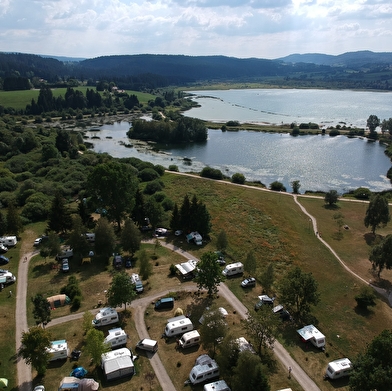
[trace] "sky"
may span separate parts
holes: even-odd
[[[119,0],[0,0],[0,52],[14,52],[67,57],[89,58],[110,55],[145,54],[219,55],[241,58],[258,58],[273,59],[296,53],[322,53],[336,55],[351,51],[368,50],[376,52],[392,52],[392,0],[137,0],[133,1]]]

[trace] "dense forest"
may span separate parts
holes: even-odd
[[[292,55],[280,59],[272,60],[252,58],[242,59],[232,57],[218,56],[150,55],[152,54],[106,56],[78,61],[62,61],[52,58],[47,58],[36,55],[16,53],[0,53],[0,89],[26,89],[26,79],[37,89],[43,81],[54,86],[64,86],[71,79],[80,80],[90,86],[95,86],[98,80],[113,80],[119,88],[139,91],[175,85],[192,85],[199,83],[226,81],[235,82],[255,82],[273,85],[307,87],[352,88],[392,90],[392,53],[354,52],[336,56],[329,56],[320,54]]]

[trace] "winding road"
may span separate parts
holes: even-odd
[[[18,279],[16,297],[16,351],[18,351],[20,346],[22,333],[28,330],[26,310],[26,299],[28,279],[28,266],[31,258],[36,252],[23,253],[23,248],[21,250],[22,256],[19,263],[18,272]],[[276,356],[285,368],[292,368],[291,376],[293,376],[305,391],[320,391],[319,387],[315,384],[278,341],[275,341],[274,350]],[[144,313],[147,306],[152,301],[168,293],[168,291],[164,291],[153,295],[134,300],[130,305],[134,310],[135,327],[140,338],[148,338],[149,336],[144,320]],[[150,357],[152,366],[163,391],[176,391],[176,390],[163,365],[159,358],[159,354],[155,354]],[[20,391],[31,391],[32,387],[32,379],[31,368],[26,364],[24,360],[18,357],[17,362],[17,369],[18,387]],[[247,318],[247,309],[228,288],[223,282],[219,288],[219,294],[224,297],[243,318]],[[367,285],[370,283],[351,270],[341,259],[327,242],[317,235],[318,239],[327,247],[345,269],[361,281]],[[314,233],[317,234],[318,230],[316,219],[311,215],[307,211],[298,200],[297,194],[282,193],[282,195],[292,196],[295,202],[306,216],[311,220]],[[83,317],[83,313],[77,313],[52,320],[46,327],[52,327],[58,324],[81,318]],[[180,248],[162,241],[162,245],[182,255],[188,259],[195,258],[194,256],[184,251]],[[381,294],[387,298],[392,307],[392,294],[388,296],[385,290],[373,287]],[[245,185],[239,185],[222,181],[222,183],[235,186],[243,186],[262,191],[269,191],[271,190]],[[192,283],[186,283],[182,289],[191,289]],[[192,175],[192,177],[206,180],[206,178],[202,178]],[[177,173],[180,175],[189,175],[191,174]]]

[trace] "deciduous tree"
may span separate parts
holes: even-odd
[[[250,275],[255,276],[257,264],[255,256],[252,250],[248,252],[246,258],[244,262],[244,270]]]
[[[389,234],[378,244],[372,247],[370,252],[369,259],[372,263],[373,270],[377,270],[378,276],[379,278],[381,273],[384,269],[390,270],[392,267],[392,256],[391,258],[392,250],[392,235]]]
[[[121,244],[124,251],[129,251],[133,258],[134,253],[140,249],[141,241],[141,233],[131,219],[126,219],[123,229],[121,233]]]
[[[329,190],[325,195],[324,199],[325,203],[331,206],[337,203],[337,202],[339,198],[338,192],[335,190]]]
[[[105,217],[101,217],[98,221],[95,231],[95,250],[96,254],[104,257],[109,258],[111,254],[115,251],[116,239],[113,227]]]
[[[121,272],[114,275],[111,283],[108,289],[106,294],[109,305],[115,308],[124,304],[126,309],[127,303],[131,303],[136,295],[133,285],[128,274],[124,272]]]
[[[376,304],[375,299],[376,301],[376,296],[374,292],[373,288],[372,288],[368,286],[363,286],[360,290],[359,294],[355,296],[355,299],[359,308],[366,309],[370,306],[375,306]]]
[[[51,311],[50,306],[46,298],[43,297],[42,294],[37,294],[37,295],[31,298],[34,307],[33,310],[33,315],[37,322],[42,324],[45,329],[45,325],[51,321]]]
[[[224,253],[228,246],[228,242],[227,235],[225,230],[221,230],[219,234],[218,234],[216,246],[217,250],[222,252]]]
[[[203,289],[207,289],[207,293],[209,297],[213,297],[213,295],[217,293],[219,284],[223,281],[223,278],[219,264],[217,263],[218,255],[212,252],[207,252],[202,255],[200,261],[197,266],[198,267],[198,271],[197,275],[194,280],[197,284],[199,291]]]
[[[148,256],[147,252],[143,249],[139,254],[139,262],[140,266],[139,271],[140,275],[143,280],[147,280],[150,276],[152,273],[152,265]]]
[[[364,221],[365,227],[371,227],[372,233],[375,234],[376,229],[382,226],[385,227],[390,220],[390,217],[388,201],[385,196],[380,194],[376,194],[370,201],[367,209]]]
[[[295,180],[290,183],[290,184],[292,188],[294,194],[298,194],[299,192],[299,188],[300,190],[301,185],[299,180]]]
[[[7,232],[14,235],[19,236],[20,232],[24,231],[23,230],[23,225],[18,213],[18,212],[14,204],[14,203],[11,202],[8,206],[7,213],[7,219],[6,217],[7,225]]]
[[[380,125],[380,121],[378,117],[375,115],[370,115],[368,119],[367,120],[367,127],[368,127],[370,132],[372,133],[375,132],[376,128]]]
[[[87,332],[85,342],[85,351],[91,356],[91,360],[93,364],[98,365],[101,363],[101,355],[107,352],[110,351],[109,345],[104,342],[105,337],[103,332],[94,328],[92,328]]]
[[[202,324],[200,328],[201,340],[204,349],[209,350],[211,357],[215,357],[216,349],[219,343],[225,336],[227,332],[227,324],[221,313],[218,308],[212,310],[208,310],[203,314],[204,319]]]

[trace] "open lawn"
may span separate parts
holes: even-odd
[[[225,230],[229,243],[226,253],[226,262],[244,261],[249,251],[253,251],[257,261],[257,277],[270,262],[274,265],[275,275],[271,295],[277,295],[280,278],[292,265],[297,265],[307,272],[311,272],[318,282],[321,299],[320,305],[313,309],[314,323],[326,337],[327,345],[324,353],[301,342],[296,332],[302,325],[287,324],[280,330],[279,339],[292,355],[317,383],[322,390],[347,390],[347,384],[323,382],[322,376],[329,361],[346,356],[352,359],[378,334],[384,329],[389,328],[392,321],[392,310],[383,299],[377,300],[377,306],[366,312],[357,311],[354,298],[362,283],[343,269],[340,264],[311,231],[310,223],[289,195],[244,187],[199,178],[167,173],[162,177],[167,195],[180,206],[184,196],[196,194],[206,205],[211,216],[212,228],[210,239],[201,247],[186,243],[184,237],[169,236],[167,240],[200,258],[205,251],[216,251],[216,238],[221,230]],[[299,197],[300,201],[317,220],[319,231],[323,237],[349,266],[366,279],[375,279],[370,272],[370,262],[366,259],[371,239],[363,223],[365,204],[339,201],[337,210],[325,209],[323,200]],[[107,263],[78,264],[71,260],[71,272],[78,277],[83,293],[81,311],[94,308],[103,300],[112,274],[112,267]],[[185,261],[182,256],[159,246],[145,244],[155,271],[145,286],[144,296],[167,289],[184,288],[183,283],[176,277],[169,277],[169,265]],[[30,325],[36,324],[31,314],[30,297],[38,292],[48,295],[55,293],[66,283],[68,275],[63,275],[53,267],[54,261],[49,259],[45,260],[38,255],[31,262],[29,273],[30,282],[27,298]],[[176,352],[172,346],[159,339],[159,354],[178,390],[189,373],[189,367],[202,348],[189,353]],[[13,387],[15,383],[14,339],[12,335],[14,316],[8,315],[0,320],[1,331],[0,350],[9,354],[3,354],[2,367],[8,373]],[[258,282],[254,288],[244,290],[239,286],[240,278],[227,280],[228,285],[252,313],[258,295],[264,290]],[[168,313],[156,313],[150,309],[145,317],[152,338],[160,338]],[[71,367],[69,362],[50,369],[45,380],[54,388]],[[66,333],[72,347],[80,342],[82,335],[70,326],[55,326],[52,331],[59,338]],[[187,311],[192,306],[191,316],[196,318],[203,305],[192,293],[177,304]],[[22,236],[23,252],[31,251],[34,238],[42,233],[42,225],[33,233],[34,226],[29,226]],[[286,386],[287,373],[272,374],[270,379],[272,391]],[[344,216],[343,221],[350,228],[337,235],[338,228],[333,216],[338,211]],[[8,308],[7,314],[13,314],[14,302],[7,298],[7,291],[0,293],[0,304]],[[229,303],[221,304],[229,310],[230,322],[235,330],[241,329],[240,321],[234,316]],[[132,315],[126,320],[132,347],[136,341]],[[12,272],[16,272],[20,247],[19,243],[13,254]],[[392,278],[389,272],[382,272],[380,285],[388,286]],[[70,314],[69,306],[52,312],[54,317]],[[132,387],[132,381],[109,386],[120,391],[129,383]],[[391,232],[391,227],[376,232],[384,235]],[[147,369],[149,364],[141,359],[140,366]],[[127,272],[138,271],[138,263]]]

